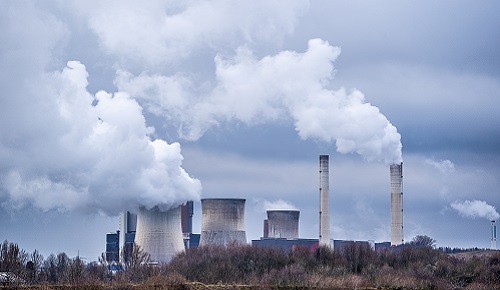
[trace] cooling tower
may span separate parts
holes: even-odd
[[[330,226],[329,203],[329,155],[319,155],[319,166],[320,182],[319,197],[320,201],[319,210],[319,241],[320,245],[330,245]]]
[[[245,199],[201,199],[202,209],[202,227],[200,239],[200,246],[209,245],[227,245],[230,243],[237,243],[246,244],[246,235],[244,223],[244,217]]]
[[[403,193],[402,189],[403,181],[403,174],[402,170],[403,163],[398,164],[394,164],[390,165],[390,186],[391,198],[390,211],[391,233],[391,245],[394,246],[402,244],[404,240],[403,233]]]
[[[300,211],[296,210],[267,210],[268,224],[268,237],[274,238],[298,239],[299,219]]]
[[[141,249],[149,253],[152,261],[155,262],[169,262],[174,255],[184,250],[183,238],[181,226],[181,211],[180,207],[172,208],[166,211],[161,211],[157,206],[149,210],[142,206],[139,210],[137,217],[137,228],[135,240]]]
[[[491,248],[492,250],[496,250],[497,231],[496,225],[496,221],[494,220],[493,220],[491,222],[491,232],[492,230],[491,237]]]

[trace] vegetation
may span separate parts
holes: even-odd
[[[289,253],[276,248],[253,247],[248,245],[231,245],[227,247],[213,246],[190,249],[177,255],[169,264],[153,265],[149,262],[149,255],[136,246],[131,252],[130,259],[125,262],[121,271],[114,273],[102,257],[97,262],[85,263],[78,258],[69,258],[65,253],[53,254],[44,259],[36,250],[29,255],[15,244],[4,241],[0,250],[0,272],[7,272],[17,277],[16,287],[24,287],[32,289],[73,289],[77,288],[108,289],[500,289],[500,252],[486,250],[449,254],[440,249],[435,249],[435,240],[426,236],[417,236],[410,242],[398,247],[375,252],[367,243],[350,243],[341,249],[335,250],[325,247],[314,250],[307,248],[298,248]]]

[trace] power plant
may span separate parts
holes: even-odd
[[[190,247],[213,245],[228,245],[233,243],[246,244],[245,217],[245,198],[206,198],[201,200],[202,213],[201,234],[192,234],[192,219],[194,212],[193,201],[188,201],[183,205],[163,211],[158,207],[148,208],[140,207],[137,215],[129,212],[123,212],[120,217],[120,229],[116,234],[111,233],[106,236],[106,259],[116,262],[120,250],[126,249],[131,250],[135,242],[141,249],[150,254],[151,262],[169,262],[174,255]],[[329,155],[319,155],[319,235],[317,239],[299,239],[299,222],[300,210],[275,209],[266,211],[268,217],[264,221],[264,228],[263,237],[259,240],[252,240],[252,245],[263,246],[281,247],[288,251],[297,246],[305,246],[313,248],[322,245],[340,247],[353,241],[331,240],[330,226],[329,181]],[[390,189],[391,197],[390,210],[391,246],[396,246],[403,243],[403,184],[402,163],[390,165]],[[491,247],[496,249],[496,222],[492,220],[492,230]],[[389,247],[389,242],[378,243],[379,247]],[[367,241],[376,248],[376,243]]]
[[[264,237],[269,238],[276,238],[295,239],[299,239],[299,220],[300,210],[267,210],[267,220],[264,222],[267,223],[267,231],[268,232],[264,231]]]
[[[402,189],[403,183],[403,163],[398,164],[394,164],[390,165],[390,191],[391,195],[390,210],[391,238],[391,245],[396,246],[401,244],[404,242],[403,231],[403,193]]]
[[[227,245],[231,243],[239,243],[243,244],[247,243],[244,219],[245,203],[246,199],[222,198],[209,198],[205,199],[201,199],[202,211],[202,224],[200,240],[200,246],[207,245]]]
[[[174,255],[184,250],[183,236],[181,226],[181,207],[175,207],[171,208],[166,211],[161,211],[157,206],[147,210],[145,207],[140,207],[137,216],[137,228],[135,240],[136,244],[140,246],[142,250],[150,254],[151,262],[169,262]]]
[[[319,241],[320,245],[330,245],[330,225],[329,202],[329,155],[320,155],[319,158],[319,216]]]

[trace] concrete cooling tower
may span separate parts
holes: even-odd
[[[403,163],[399,164],[394,164],[390,165],[390,189],[391,195],[390,212],[391,234],[391,245],[394,246],[402,244],[404,242],[403,231],[403,193],[402,189],[403,183]]]
[[[202,227],[200,239],[200,246],[209,245],[227,245],[234,242],[243,244],[247,243],[244,222],[245,199],[228,199],[222,198],[220,199],[201,199],[202,209]]]
[[[137,215],[137,229],[135,238],[135,242],[141,247],[141,249],[149,253],[152,261],[155,262],[169,262],[175,254],[184,250],[183,237],[181,226],[181,211],[180,207],[172,208],[166,211],[162,211],[157,207],[148,210],[144,207],[141,207]]]
[[[274,238],[298,239],[299,219],[300,211],[296,210],[267,210],[268,224],[268,237]]]

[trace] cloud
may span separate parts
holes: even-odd
[[[102,212],[113,215],[124,209],[135,210],[139,205],[168,207],[190,199],[199,199],[201,188],[199,181],[190,177],[181,166],[183,157],[178,143],[169,144],[161,139],[150,139],[154,129],[147,126],[140,105],[123,92],[112,94],[102,91],[92,96],[86,89],[88,73],[81,63],[71,60],[63,70],[43,75],[46,85],[33,92],[16,95],[17,104],[7,108],[19,116],[32,116],[33,122],[21,123],[1,128],[5,137],[0,144],[3,163],[0,171],[1,187],[4,197],[3,205],[19,208],[32,204],[44,210],[76,210],[84,212]],[[22,107],[23,102],[30,105]]]
[[[212,50],[221,51],[238,46],[242,43],[255,44],[273,44],[280,43],[284,37],[292,32],[299,16],[303,14],[308,7],[308,1],[303,0],[283,1],[242,1],[236,2],[220,0],[210,1],[186,1],[182,2],[164,1],[151,1],[146,5],[132,1],[93,1],[76,4],[88,19],[90,28],[97,34],[105,50],[128,61],[146,61],[150,66],[159,63],[178,62],[202,50]]]
[[[449,160],[443,160],[437,161],[430,159],[426,159],[426,163],[433,166],[437,169],[444,174],[451,174],[455,172],[455,165]]]
[[[387,163],[401,162],[402,158],[401,137],[397,130],[377,108],[366,101],[364,95],[358,90],[349,91],[342,89],[335,91],[326,89],[334,74],[333,64],[341,50],[320,39],[311,39],[308,44],[308,48],[305,52],[283,51],[273,56],[268,56],[258,59],[246,47],[240,47],[233,58],[226,58],[219,55],[215,58],[216,70],[216,85],[210,88],[202,87],[195,89],[190,87],[195,83],[187,77],[177,75],[168,76],[142,74],[135,78],[131,73],[119,71],[115,82],[120,90],[127,91],[144,103],[146,108],[177,124],[179,137],[189,140],[198,140],[209,128],[230,122],[240,122],[251,125],[271,122],[279,120],[293,120],[297,132],[302,139],[314,139],[336,144],[337,150],[342,153],[358,153],[368,160],[383,161]]]
[[[478,217],[481,218],[485,218],[489,220],[495,220],[500,218],[500,214],[497,212],[495,207],[488,204],[484,201],[476,200],[471,201],[467,200],[463,202],[456,201],[450,204],[452,208],[459,212],[459,214],[465,217],[474,219]]]

